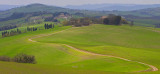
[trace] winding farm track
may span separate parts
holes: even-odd
[[[110,55],[102,54],[95,53],[83,50],[79,49],[69,45],[65,44],[62,44],[70,48],[80,52],[84,52],[88,54],[100,56],[104,56],[111,57],[123,60],[127,61],[136,62],[140,64],[141,64],[151,67],[149,69],[141,71],[137,71],[139,72],[143,72],[152,71],[158,71],[158,68],[154,67],[156,66],[151,65],[141,62],[131,60],[120,57]],[[28,40],[32,42],[38,42],[31,39],[41,38],[39,37],[41,37],[53,35],[58,33],[63,32],[67,30],[69,29],[67,29],[65,30],[64,30],[56,32],[49,34],[42,34],[29,38]]]

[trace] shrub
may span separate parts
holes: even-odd
[[[14,62],[23,63],[30,63],[35,64],[36,63],[35,58],[34,56],[30,55],[23,54],[19,54],[17,55],[13,58],[12,58],[5,56],[0,56],[0,61],[5,61],[10,62],[10,61]]]
[[[23,54],[20,54],[16,55],[13,59],[14,62],[23,63],[30,63],[35,64],[36,63],[35,58],[34,56],[30,55]]]
[[[8,61],[8,63],[11,59],[9,57],[5,56],[0,56],[0,61]]]

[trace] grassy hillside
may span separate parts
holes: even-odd
[[[73,28],[64,32],[63,32],[53,35],[45,37],[37,38],[35,40],[46,43],[55,43],[68,44],[77,48],[88,51],[101,54],[105,54],[117,56],[133,60],[147,63],[155,66],[158,68],[160,68],[160,62],[159,64],[160,59],[158,58],[160,53],[159,48],[160,50],[160,41],[159,43],[160,38],[159,29],[156,29],[144,27],[139,27],[119,26],[101,25],[94,25],[90,26],[77,28]],[[159,71],[155,72],[147,72],[150,73],[160,73]],[[75,64],[79,66],[79,63],[77,63]],[[83,63],[82,61],[81,63]]]
[[[114,72],[109,72],[99,71],[79,70],[72,68],[68,68],[60,66],[49,65],[45,65],[37,64],[39,65],[35,64],[37,65],[29,64],[24,64],[16,63],[10,62],[12,63],[4,62],[0,62],[1,67],[0,68],[0,72],[3,74],[14,74],[12,73],[17,74],[47,74],[45,73],[50,74],[64,74],[66,73],[73,74],[77,73],[75,74],[99,74],[97,73],[104,74],[108,73],[117,74]]]
[[[55,35],[42,38],[41,37],[39,41],[50,42],[59,42],[68,43],[86,45],[108,45],[121,46],[125,47],[140,48],[152,48],[159,49],[160,47],[159,37],[160,37],[159,33],[151,31],[148,27],[148,30],[147,27],[141,27],[119,26],[101,25],[95,25],[87,27],[74,28],[66,32]],[[93,41],[94,39],[94,43]]]
[[[103,73],[114,73],[133,72],[147,70],[149,67],[145,65],[136,62],[130,61],[126,61],[121,59],[105,56],[100,56],[87,53],[82,51],[78,51],[72,48],[63,45],[64,43],[67,44],[72,45],[79,48],[83,48],[86,50],[91,51],[93,50],[88,49],[93,47],[96,50],[95,46],[103,46],[108,45],[102,42],[106,39],[99,39],[97,40],[95,39],[96,35],[102,37],[100,36],[105,34],[99,33],[100,32],[104,31],[102,30],[107,30],[109,27],[118,28],[118,26],[112,26],[98,25],[94,25],[92,26],[76,28],[72,28],[69,26],[61,27],[57,27],[53,29],[36,31],[34,32],[30,32],[10,37],[0,38],[0,47],[1,47],[0,51],[0,55],[4,55],[6,56],[13,57],[17,54],[20,53],[24,53],[35,56],[37,61],[37,64],[33,65],[27,64],[22,64],[5,62],[0,62],[0,64],[3,64],[3,66],[0,66],[1,72],[8,73],[7,70],[11,68],[10,72],[13,73],[24,73],[25,69],[28,73],[39,73],[39,69],[42,73],[48,72],[49,73],[56,73],[54,72],[61,73],[65,72],[70,73],[96,73],[94,74]],[[47,38],[44,37],[40,38],[35,39],[41,42],[34,42],[28,41],[28,39],[35,36],[36,35],[45,35],[61,31],[66,30],[57,34],[52,36],[48,36]],[[101,53],[101,49],[99,52],[92,51],[97,53]],[[70,34],[71,31],[74,34]],[[76,34],[81,36],[75,36]],[[74,71],[70,69],[75,69]],[[86,38],[87,39],[89,40],[87,42]],[[88,38],[93,37],[90,39]],[[87,32],[86,33],[86,34],[83,33]],[[21,68],[18,67],[21,66]],[[89,32],[92,31],[94,32]],[[107,32],[102,32],[105,33]]]

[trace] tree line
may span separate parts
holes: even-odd
[[[28,31],[37,31],[39,29],[35,27],[28,27],[26,28],[28,29],[23,32],[17,28],[17,30],[6,31],[2,32],[2,38],[5,37],[13,36],[16,35],[27,32]]]
[[[27,27],[27,29],[24,29],[26,30],[22,32],[22,31],[17,28],[17,30],[6,31],[2,32],[2,37],[7,37],[16,35],[27,32],[32,31],[37,31],[39,29],[36,27]],[[54,24],[44,24],[44,28],[47,29],[54,28]]]
[[[54,24],[44,24],[44,28],[47,29],[54,28]]]
[[[10,31],[6,31],[2,32],[2,37],[6,37],[13,36],[19,34],[21,34],[22,33],[20,29],[19,31],[18,27],[16,31],[12,30],[9,32]]]
[[[32,28],[28,27],[27,26],[27,31],[37,31],[37,28],[35,27],[30,27]]]
[[[0,31],[2,31],[12,29],[17,28],[17,26],[15,25],[9,25],[11,26],[6,26],[0,27]]]
[[[63,25],[67,26],[68,25],[72,25],[78,27],[83,26],[87,26],[91,24],[102,24],[111,25],[115,25],[128,24],[128,21],[121,17],[122,16],[118,16],[111,14],[113,15],[109,15],[104,18],[100,17],[102,18],[98,17],[100,18],[95,17],[91,17],[77,18],[71,18],[70,20],[66,21],[63,22]]]
[[[160,28],[160,24],[156,24],[155,27],[156,28]]]

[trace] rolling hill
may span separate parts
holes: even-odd
[[[132,4],[87,4],[85,5],[81,5],[77,6],[71,5],[65,6],[65,8],[76,9],[85,10],[89,10],[104,11],[111,11],[115,10],[120,11],[130,11],[143,9],[152,8],[160,7],[160,5],[159,4],[147,5],[148,4],[144,5]]]
[[[0,20],[7,19],[5,18],[10,18],[13,14],[18,13],[27,13],[40,12],[54,13],[57,12],[66,12],[71,14],[72,15],[76,14],[78,13],[83,15],[87,17],[96,17],[105,16],[109,14],[113,14],[120,15],[126,18],[127,20],[132,21],[132,20],[136,22],[135,23],[136,25],[147,26],[152,26],[153,28],[154,24],[159,24],[160,22],[158,21],[160,18],[159,19],[160,14],[158,13],[160,13],[159,8],[160,10],[160,7],[154,8],[143,9],[139,10],[129,11],[99,11],[85,10],[81,10],[71,9],[59,7],[53,6],[49,6],[41,4],[32,4],[30,5],[14,8],[9,10],[3,11],[0,12]],[[9,25],[14,24],[18,22],[24,22],[24,20],[29,20],[27,19],[23,17],[23,18],[9,20],[5,21],[1,21],[0,24],[0,25],[11,24]],[[152,21],[153,22],[148,22],[148,21]],[[22,23],[17,23],[20,24],[24,24]]]
[[[41,4],[33,4],[25,6],[24,6],[11,9],[6,11],[0,12],[0,18],[5,18],[10,16],[14,13],[22,13],[37,12],[48,12],[52,13],[59,12],[67,12],[73,14],[78,13],[76,12],[81,13],[82,13],[86,15],[95,16],[101,16],[109,14],[117,14],[125,16],[128,15],[140,17],[147,17],[147,16],[151,17],[156,16],[160,16],[159,12],[158,8],[159,9],[158,5],[157,4],[157,8],[142,9],[141,11],[141,9],[132,11],[95,11],[83,10],[71,9],[59,7],[53,6],[49,6]],[[105,9],[109,9],[111,8],[107,8]],[[141,7],[140,5],[139,7]],[[155,6],[156,8],[156,5]]]
[[[11,9],[6,11],[0,12],[0,17],[3,18],[11,16],[13,13],[24,13],[37,12],[50,12],[54,13],[55,12],[64,12],[68,10],[68,9],[63,8],[54,6],[49,6],[41,4],[32,4],[30,5],[24,6]]]
[[[0,38],[0,73],[6,74],[10,73],[19,74],[77,74],[131,74],[129,73],[144,74],[146,73],[151,74],[160,74],[160,57],[159,59],[160,51],[160,28],[153,28],[153,27],[152,24],[160,24],[160,7],[143,9],[131,11],[103,11],[82,10],[72,9],[53,6],[49,6],[41,4],[32,4],[25,6],[19,7],[0,12],[0,26],[2,29],[0,32],[2,34]],[[97,21],[98,23],[104,21],[97,18],[110,13],[123,16],[123,20],[126,19],[130,21],[135,21],[134,25],[122,24],[114,25],[94,24],[90,24],[90,21],[94,22],[93,20]],[[22,53],[28,55],[34,56],[36,60],[36,63],[19,63],[13,62],[14,59],[9,60],[9,62],[3,60],[5,56],[10,58],[14,58],[17,54]],[[113,20],[117,20],[121,21],[120,16],[113,16],[105,20],[106,21],[112,24],[117,21],[111,21]],[[68,22],[66,21],[62,23],[63,19],[59,17],[67,17],[79,17],[76,19],[72,19]],[[129,9],[125,6],[132,7],[132,5],[126,5],[121,7],[127,10]],[[52,20],[56,18],[58,22],[49,21],[45,21],[47,17],[47,20]],[[71,26],[70,24],[74,25],[77,24],[83,26],[79,27]],[[152,27],[148,27],[140,26],[138,25],[143,25],[152,26]],[[106,5],[98,5],[97,8],[100,6],[103,8]],[[97,17],[94,19],[88,19],[91,17]],[[81,13],[85,19],[81,18]],[[109,7],[113,9],[118,7]],[[80,15],[74,15],[78,13]],[[69,25],[65,25],[66,22]],[[119,17],[119,19],[116,18]]]
[[[20,7],[20,5],[0,5],[0,11],[3,11],[8,10],[13,8]]]
[[[97,25],[93,25],[91,26],[78,28],[74,28],[70,30],[53,35],[51,35],[44,37],[36,38],[35,40],[39,42],[48,43],[54,43],[67,44],[83,50],[96,53],[103,54],[118,56],[126,58],[133,60],[139,61],[154,65],[155,66],[158,68],[160,68],[160,67],[159,63],[160,59],[156,59],[158,58],[160,46],[159,45],[160,43],[158,42],[160,35],[160,29],[156,29],[158,30],[151,28],[139,27],[119,26],[115,26]],[[159,73],[159,71],[155,72],[155,73]],[[154,71],[153,73],[154,74]]]
[[[159,54],[159,43],[158,41],[160,36],[158,32],[160,31],[159,29],[155,30],[154,28],[139,27],[135,26],[134,27],[126,26],[118,26],[104,25],[96,24],[98,25],[93,25],[84,27],[80,27],[62,26],[62,27],[58,25],[53,29],[44,30],[40,30],[33,32],[29,32],[22,34],[9,37],[1,38],[0,39],[0,55],[4,55],[6,56],[13,57],[18,53],[23,53],[33,55],[36,57],[37,64],[33,65],[27,64],[23,64],[4,62],[0,62],[0,64],[4,64],[0,67],[0,71],[6,73],[9,68],[11,73],[24,73],[24,69],[25,70],[29,73],[39,73],[39,69],[42,73],[48,72],[49,73],[56,73],[54,72],[61,73],[71,73],[81,73],[79,74],[86,73],[93,73],[97,74],[102,73],[107,73],[116,74],[123,73],[138,72],[140,73],[144,71],[148,73],[159,73],[159,71],[151,72],[154,71],[152,67],[149,65],[152,65],[156,68],[160,69],[158,56]],[[144,62],[142,63],[137,63],[139,62]],[[21,66],[21,68],[17,67]],[[145,63],[147,64],[142,64]]]

